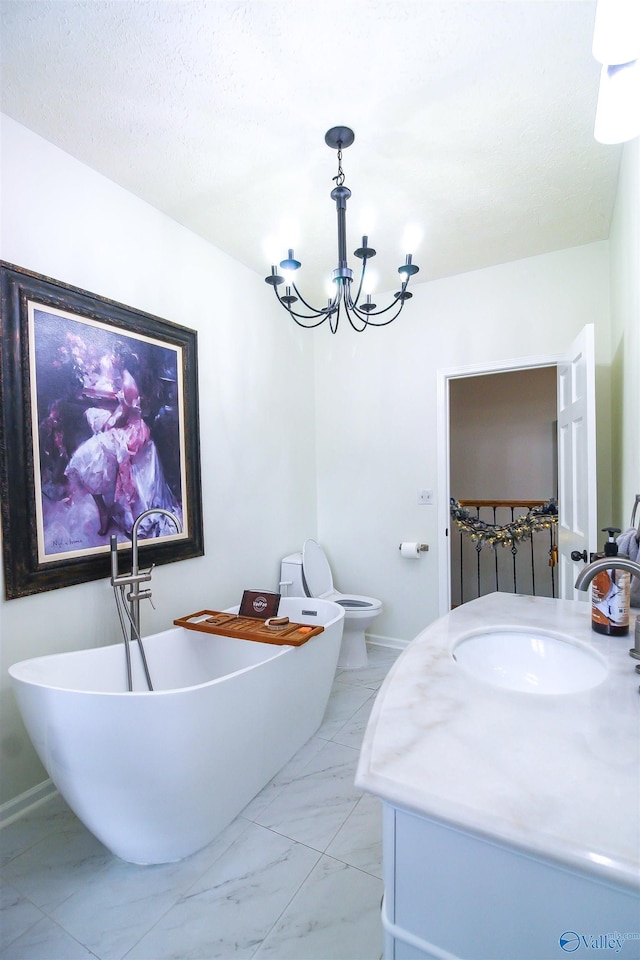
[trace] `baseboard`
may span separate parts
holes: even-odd
[[[54,796],[57,792],[56,788],[51,779],[47,779],[14,798],[0,805],[0,829],[4,828]]]
[[[368,644],[386,647],[394,649],[403,650],[409,645],[409,642],[398,639],[371,634],[366,634],[366,641]]]

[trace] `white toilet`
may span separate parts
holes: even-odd
[[[289,555],[281,561],[280,589],[283,596],[306,596],[326,599],[337,603],[345,608],[344,628],[338,666],[344,669],[353,669],[366,666],[368,661],[365,637],[365,632],[371,625],[382,609],[382,601],[366,596],[344,594],[335,589],[330,567],[323,549],[314,539],[306,539],[302,552]]]

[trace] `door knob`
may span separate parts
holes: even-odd
[[[573,561],[578,561],[582,560],[585,563],[587,563],[587,552],[585,548],[582,552],[576,550],[572,551],[570,556]]]

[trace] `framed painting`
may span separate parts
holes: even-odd
[[[146,510],[156,510],[139,523],[140,562],[146,564],[171,562],[203,555],[203,543],[198,420],[197,332],[54,280],[0,261],[1,374],[0,471],[5,596],[7,600],[111,575],[109,550],[115,536],[119,551],[128,549],[134,521]]]

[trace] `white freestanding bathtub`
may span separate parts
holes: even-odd
[[[179,860],[204,847],[224,828],[318,729],[327,705],[341,645],[344,610],[332,602],[308,598],[282,598],[278,612],[296,622],[323,625],[325,630],[297,648],[215,635],[177,627],[143,639],[154,691],[147,691],[137,648],[131,645],[135,691],[128,692],[123,644],[41,657],[17,663],[9,669],[21,713],[32,742],[53,783],[79,818],[112,853],[127,861],[146,865]]]

